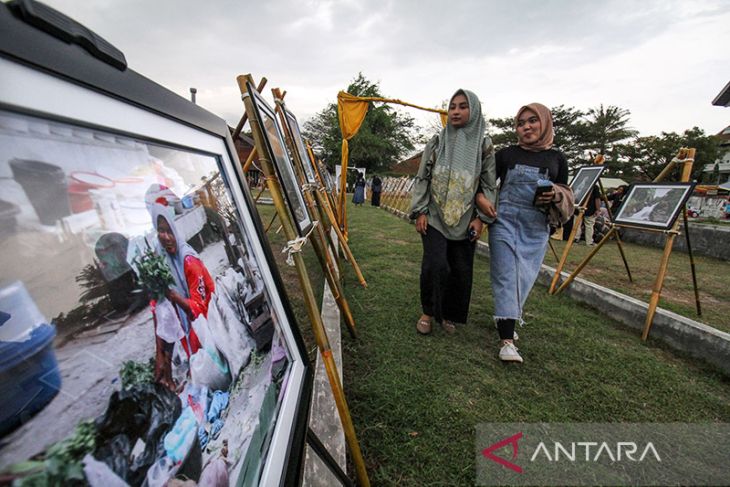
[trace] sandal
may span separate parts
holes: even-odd
[[[441,325],[442,329],[449,335],[453,335],[456,331],[456,326],[453,321],[447,320],[442,320]]]
[[[420,319],[419,320],[416,325],[416,328],[417,332],[423,335],[427,335],[431,333],[432,329],[431,321],[430,319],[426,320]]]

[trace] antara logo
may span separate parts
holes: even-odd
[[[649,442],[641,448],[634,442],[618,442],[614,443],[584,441],[567,443],[553,442],[551,449],[542,440],[537,446],[529,461],[534,462],[543,458],[550,462],[567,461],[574,462],[578,461],[597,462],[602,458],[609,459],[613,462],[618,462],[626,460],[634,462],[643,462],[647,456],[653,456],[657,462],[662,462],[661,458],[653,443]],[[518,442],[525,436],[520,432],[493,444],[482,451],[483,456],[504,467],[519,473],[523,473],[523,468],[512,462],[496,455],[494,452],[508,445],[512,446],[512,453],[511,460],[515,460],[518,456],[519,448]]]

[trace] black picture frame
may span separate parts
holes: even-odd
[[[232,483],[275,485],[298,485],[301,479],[313,373],[307,352],[239,162],[227,124],[218,117],[118,63],[108,63],[85,44],[67,43],[24,22],[20,13],[6,4],[0,5],[0,63],[4,88],[0,92],[0,134],[2,183],[4,200],[0,239],[4,255],[16,255],[14,266],[5,265],[0,281],[4,322],[19,314],[7,312],[7,289],[26,303],[30,322],[58,323],[41,315],[60,308],[59,302],[74,303],[74,279],[63,277],[79,263],[90,262],[83,268],[95,270],[84,279],[105,279],[116,272],[113,266],[102,266],[98,253],[89,260],[89,242],[100,244],[93,231],[114,226],[126,241],[137,210],[145,211],[145,205],[161,205],[172,216],[180,203],[182,216],[193,207],[197,217],[219,224],[206,226],[213,234],[197,233],[190,243],[201,246],[200,258],[215,245],[223,269],[238,272],[262,287],[259,295],[254,287],[243,306],[272,315],[277,341],[254,345],[257,358],[284,353],[284,381],[264,397],[258,417],[258,426],[269,420],[270,429],[253,426],[246,442],[256,435],[258,455],[233,451],[241,446],[231,439],[229,477]],[[113,395],[119,393],[121,373],[116,365],[125,352],[120,343],[107,353],[96,353],[91,345],[79,346],[76,336],[49,346],[46,351],[65,357],[67,365],[52,366],[46,374],[24,384],[39,382],[56,394],[37,411],[21,411],[20,422],[1,434],[0,469],[38,454],[68,437],[76,422],[69,421],[77,409],[75,401],[92,401],[99,412],[109,411]],[[108,192],[113,184],[137,184],[158,168],[162,179],[182,181],[181,188],[196,187],[211,170],[219,175],[209,197],[213,203],[226,203],[225,208],[210,206],[187,197],[174,202],[167,196],[142,201],[116,221],[114,196],[119,204],[130,191]],[[159,334],[149,326],[149,306],[144,302],[126,318],[97,317],[104,322],[91,325],[91,342],[120,334],[114,326],[131,327],[130,316],[141,322],[138,333]],[[64,367],[72,367],[81,383],[100,372],[106,396],[65,389]],[[71,177],[66,160],[76,160],[53,149],[73,145],[98,174],[90,176],[80,171],[74,175],[77,192],[70,190]],[[43,203],[32,185],[40,182],[49,194],[49,183],[32,171],[37,169],[49,171],[64,195]],[[44,276],[45,284],[19,279],[22,269],[40,268],[43,253],[57,253]],[[47,421],[54,426],[41,430],[32,426],[61,400],[69,404]],[[115,278],[110,278],[103,288],[112,302],[121,295]],[[24,247],[19,255],[20,233],[23,241],[57,241],[56,245]],[[112,161],[129,160],[128,154],[136,154],[137,165],[112,164]],[[242,410],[231,394],[229,418]],[[66,321],[77,319],[66,306],[62,315]],[[57,370],[63,378],[59,384],[48,379]],[[211,278],[223,277],[206,262]],[[153,227],[148,214],[138,225]],[[115,236],[103,240],[113,245],[123,240]],[[149,244],[145,230],[135,234]],[[3,397],[10,397],[5,384],[0,384]],[[93,421],[101,415],[82,416],[83,421]],[[257,267],[246,274],[247,261]],[[164,170],[177,167],[177,175]],[[114,263],[130,267],[124,259]],[[35,150],[34,161],[26,155]],[[216,281],[217,291],[225,288]],[[17,170],[26,170],[22,179]],[[102,369],[112,364],[108,374]],[[13,154],[26,151],[21,158]],[[8,410],[3,406],[3,421]]]
[[[300,237],[305,236],[314,225],[307,209],[301,189],[294,172],[293,164],[288,153],[283,133],[274,111],[252,84],[247,82],[247,91],[253,102],[253,106],[257,117],[261,124],[261,130],[265,140],[266,149],[278,176],[288,207],[298,233]]]
[[[301,130],[296,117],[287,107],[283,107],[284,119],[285,119],[288,131],[291,136],[300,159],[302,163],[302,168],[307,184],[317,184],[317,180],[314,168],[310,159],[309,154],[305,145]]]
[[[623,201],[614,218],[614,224],[638,227],[662,231],[672,228],[681,210],[691,195],[695,185],[694,183],[635,183],[630,186]]]
[[[574,202],[576,206],[583,206],[593,188],[597,183],[601,175],[606,168],[604,165],[592,165],[588,166],[583,166],[579,168],[569,185],[573,191],[574,195]]]

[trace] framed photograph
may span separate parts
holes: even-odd
[[[207,468],[225,471],[231,485],[279,485],[299,482],[312,382],[312,369],[256,212],[224,121],[130,70],[123,70],[25,23],[0,4],[0,65],[4,88],[0,92],[0,328],[0,469],[6,482],[25,481],[38,485],[70,485],[104,477],[133,485],[161,485],[173,478],[198,479]],[[32,469],[12,469],[20,463]]]
[[[317,181],[313,165],[301,134],[301,131],[297,120],[293,113],[286,108],[284,108],[284,113],[288,131],[291,135],[297,152],[302,163],[304,173],[307,183],[316,185]]]
[[[681,210],[692,193],[695,183],[644,183],[642,184],[635,184],[630,187],[614,219],[614,223],[643,227],[660,230],[669,230],[673,225]]]
[[[573,191],[575,205],[579,206],[583,206],[591,193],[592,189],[597,183],[606,166],[602,165],[592,165],[580,167],[569,185]]]
[[[283,133],[277,121],[274,111],[252,85],[248,82],[247,87],[253,103],[258,119],[261,123],[268,152],[274,166],[298,232],[300,237],[306,235],[313,225],[305,204],[301,189],[295,175],[292,162],[287,151]]]

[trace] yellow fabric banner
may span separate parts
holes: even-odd
[[[342,151],[340,185],[340,190],[337,214],[343,234],[347,239],[346,196],[346,187],[349,150],[348,140],[357,134],[367,113],[370,102],[378,102],[398,104],[432,112],[438,113],[443,127],[447,125],[447,114],[445,110],[423,107],[402,101],[398,99],[391,99],[376,97],[359,97],[340,90],[337,97],[338,101],[338,118],[343,139],[342,146]]]

